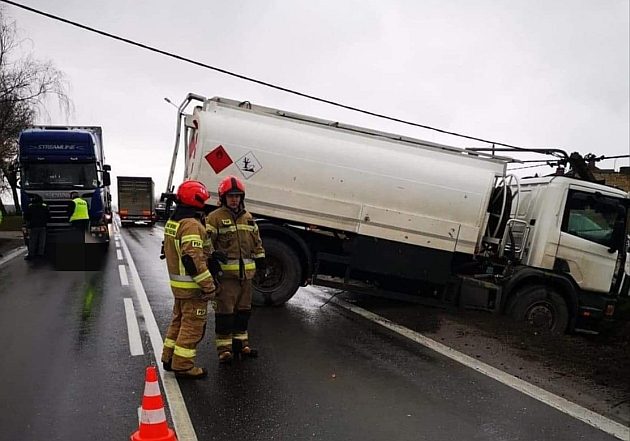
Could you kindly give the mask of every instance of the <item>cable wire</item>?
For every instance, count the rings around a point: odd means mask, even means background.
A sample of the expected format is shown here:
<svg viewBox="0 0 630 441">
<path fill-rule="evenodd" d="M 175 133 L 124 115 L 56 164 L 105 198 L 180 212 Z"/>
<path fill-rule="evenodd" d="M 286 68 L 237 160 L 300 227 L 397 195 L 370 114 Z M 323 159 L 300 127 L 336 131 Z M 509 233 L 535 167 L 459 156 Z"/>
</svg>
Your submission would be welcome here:
<svg viewBox="0 0 630 441">
<path fill-rule="evenodd" d="M 511 168 L 507 171 L 511 171 L 518 170 L 527 169 L 541 167 L 545 166 L 554 167 L 554 165 L 546 164 L 541 164 L 537 165 L 533 165 L 521 167 L 513 168 Z"/>
<path fill-rule="evenodd" d="M 400 123 L 458 137 L 481 142 L 510 148 L 521 151 L 529 151 L 529 148 L 517 146 L 458 133 L 393 117 L 363 109 L 347 105 L 327 99 L 308 94 L 233 72 L 154 47 L 82 24 L 65 18 L 42 11 L 10 0 L 0 0 L 2 2 L 27 11 L 94 33 L 122 42 L 181 61 L 211 70 L 243 80 L 305 98 L 338 107 L 383 119 Z"/>
</svg>

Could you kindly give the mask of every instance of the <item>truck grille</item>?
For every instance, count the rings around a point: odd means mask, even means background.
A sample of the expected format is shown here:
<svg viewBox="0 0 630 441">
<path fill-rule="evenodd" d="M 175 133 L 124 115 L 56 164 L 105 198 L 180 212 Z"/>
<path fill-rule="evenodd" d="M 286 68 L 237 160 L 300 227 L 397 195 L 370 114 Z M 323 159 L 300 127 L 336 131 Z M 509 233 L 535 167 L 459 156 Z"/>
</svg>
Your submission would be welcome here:
<svg viewBox="0 0 630 441">
<path fill-rule="evenodd" d="M 54 240 L 55 236 L 72 229 L 72 227 L 69 221 L 68 210 L 68 206 L 71 199 L 63 200 L 54 199 L 56 200 L 46 200 L 45 202 L 49 209 L 50 215 L 50 219 L 47 226 L 50 238 Z"/>
</svg>

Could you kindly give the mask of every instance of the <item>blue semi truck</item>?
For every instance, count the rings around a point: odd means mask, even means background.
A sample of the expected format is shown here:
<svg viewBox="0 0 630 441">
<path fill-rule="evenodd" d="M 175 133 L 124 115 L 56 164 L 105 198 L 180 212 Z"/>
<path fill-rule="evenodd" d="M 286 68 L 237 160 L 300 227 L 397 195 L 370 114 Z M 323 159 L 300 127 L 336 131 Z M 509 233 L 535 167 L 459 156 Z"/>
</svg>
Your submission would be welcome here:
<svg viewBox="0 0 630 441">
<path fill-rule="evenodd" d="M 57 126 L 36 126 L 21 132 L 19 139 L 18 163 L 20 176 L 21 203 L 23 208 L 27 207 L 32 196 L 36 194 L 42 197 L 49 208 L 51 217 L 48 226 L 48 241 L 52 244 L 64 241 L 71 229 L 68 209 L 71 199 L 71 192 L 76 191 L 82 199 L 86 200 L 89 207 L 90 223 L 88 240 L 92 243 L 101 244 L 106 248 L 110 239 L 109 226 L 112 216 L 110 186 L 110 166 L 105 164 L 101 127 Z M 25 241 L 29 241 L 25 228 Z"/>
</svg>

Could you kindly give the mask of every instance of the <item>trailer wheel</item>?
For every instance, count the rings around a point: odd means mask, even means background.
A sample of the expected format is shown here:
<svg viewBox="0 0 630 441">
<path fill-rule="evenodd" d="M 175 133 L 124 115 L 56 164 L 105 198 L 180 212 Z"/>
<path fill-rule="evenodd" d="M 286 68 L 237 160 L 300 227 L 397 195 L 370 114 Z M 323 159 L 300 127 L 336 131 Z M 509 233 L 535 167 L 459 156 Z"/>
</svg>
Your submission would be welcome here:
<svg viewBox="0 0 630 441">
<path fill-rule="evenodd" d="M 569 314 L 566 302 L 559 293 L 551 288 L 541 285 L 536 285 L 523 288 L 516 292 L 512 303 L 509 309 L 509 313 L 514 319 L 526 322 L 535 329 L 552 333 L 550 334 L 559 335 L 566 331 L 569 321 Z"/>
<path fill-rule="evenodd" d="M 268 276 L 263 281 L 258 275 L 253 279 L 254 290 L 252 303 L 257 306 L 278 306 L 282 305 L 292 297 L 298 289 L 300 284 L 301 270 L 301 265 L 297 253 L 288 245 L 283 241 L 273 238 L 266 238 L 263 244 L 265 251 Z"/>
</svg>

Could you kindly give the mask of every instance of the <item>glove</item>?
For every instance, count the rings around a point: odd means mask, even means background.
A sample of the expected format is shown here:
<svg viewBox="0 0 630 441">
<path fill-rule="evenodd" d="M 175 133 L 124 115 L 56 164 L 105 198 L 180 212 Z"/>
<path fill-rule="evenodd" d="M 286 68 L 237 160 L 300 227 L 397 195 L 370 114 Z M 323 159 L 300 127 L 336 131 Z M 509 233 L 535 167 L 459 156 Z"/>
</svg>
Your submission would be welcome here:
<svg viewBox="0 0 630 441">
<path fill-rule="evenodd" d="M 216 283 L 219 277 L 223 274 L 219 261 L 213 258 L 209 258 L 211 259 L 208 259 L 207 264 L 208 269 L 212 275 L 215 282 Z"/>
<path fill-rule="evenodd" d="M 212 258 L 217 261 L 221 263 L 227 263 L 228 259 L 228 257 L 226 253 L 222 251 L 217 250 L 212 253 Z"/>
<path fill-rule="evenodd" d="M 212 254 L 210 259 L 208 259 L 207 264 L 208 269 L 212 275 L 216 282 L 218 277 L 223 275 L 221 267 L 221 263 L 227 263 L 228 257 L 226 253 L 222 251 L 214 251 Z"/>
<path fill-rule="evenodd" d="M 256 271 L 257 275 L 261 278 L 264 279 L 266 278 L 268 274 L 266 262 L 265 257 L 255 258 Z"/>
</svg>

